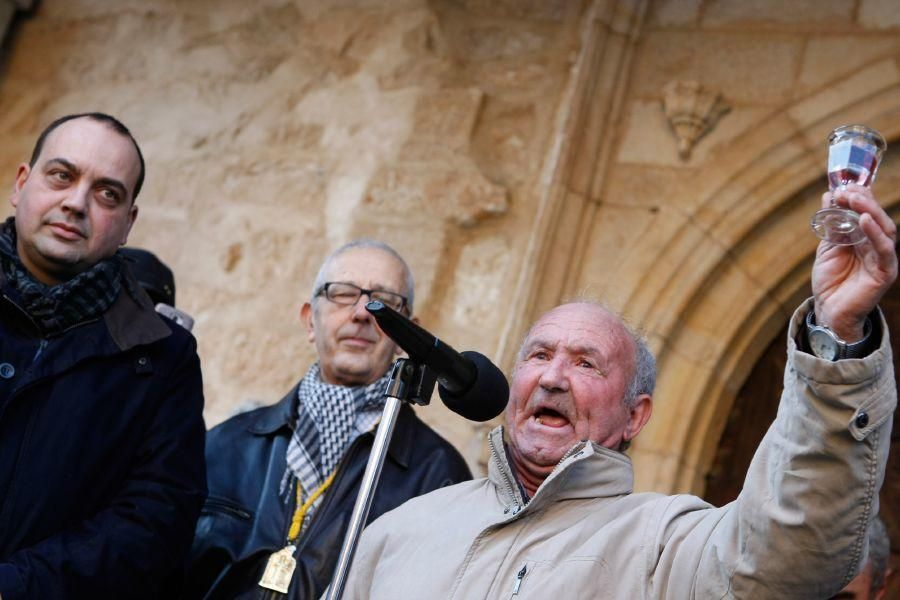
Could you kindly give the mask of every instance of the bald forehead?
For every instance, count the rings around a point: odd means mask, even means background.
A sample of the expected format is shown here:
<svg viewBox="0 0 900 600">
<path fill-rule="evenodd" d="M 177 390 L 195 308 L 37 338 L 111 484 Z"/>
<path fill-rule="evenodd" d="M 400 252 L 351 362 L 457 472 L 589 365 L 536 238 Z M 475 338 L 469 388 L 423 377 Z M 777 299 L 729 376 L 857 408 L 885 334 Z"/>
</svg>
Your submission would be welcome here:
<svg viewBox="0 0 900 600">
<path fill-rule="evenodd" d="M 596 328 L 606 329 L 615 334 L 630 337 L 624 325 L 619 317 L 601 305 L 585 302 L 572 302 L 557 306 L 543 314 L 534 325 L 533 330 L 546 323 L 567 323 L 574 324 L 581 323 Z"/>
<path fill-rule="evenodd" d="M 556 307 L 541 316 L 528 333 L 525 342 L 525 347 L 535 344 L 546 344 L 552 341 L 565 343 L 570 349 L 579 350 L 599 351 L 609 356 L 618 354 L 632 363 L 635 350 L 634 341 L 619 317 L 600 305 L 582 302 L 564 304 Z"/>
</svg>

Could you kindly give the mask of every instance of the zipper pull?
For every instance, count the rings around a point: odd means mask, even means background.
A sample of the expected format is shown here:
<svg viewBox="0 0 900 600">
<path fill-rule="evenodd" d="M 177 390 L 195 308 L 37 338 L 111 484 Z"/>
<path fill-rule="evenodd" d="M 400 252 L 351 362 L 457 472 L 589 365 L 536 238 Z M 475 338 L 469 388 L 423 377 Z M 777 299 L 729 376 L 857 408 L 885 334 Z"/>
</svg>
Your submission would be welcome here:
<svg viewBox="0 0 900 600">
<path fill-rule="evenodd" d="M 526 563 L 517 574 L 512 596 L 518 595 L 523 580 L 527 572 L 527 565 Z"/>
</svg>

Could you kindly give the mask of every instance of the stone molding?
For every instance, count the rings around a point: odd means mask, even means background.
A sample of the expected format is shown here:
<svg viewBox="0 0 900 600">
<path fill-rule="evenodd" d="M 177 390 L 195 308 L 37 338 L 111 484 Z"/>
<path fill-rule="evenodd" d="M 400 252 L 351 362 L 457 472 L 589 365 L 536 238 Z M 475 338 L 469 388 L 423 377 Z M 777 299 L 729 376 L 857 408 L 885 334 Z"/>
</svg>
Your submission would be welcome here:
<svg viewBox="0 0 900 600">
<path fill-rule="evenodd" d="M 720 118 L 730 110 L 730 106 L 723 99 L 721 93 L 707 88 L 697 81 L 671 81 L 663 87 L 663 108 L 667 119 L 678 141 L 678 152 L 682 160 L 688 159 L 695 144 L 712 129 Z"/>
<path fill-rule="evenodd" d="M 537 316 L 560 301 L 569 281 L 580 265 L 577 248 L 582 247 L 592 221 L 593 203 L 603 182 L 605 169 L 617 141 L 614 136 L 604 135 L 620 117 L 636 40 L 639 36 L 647 8 L 647 0 L 592 0 L 583 20 L 580 49 L 558 111 L 554 137 L 543 165 L 538 191 L 538 207 L 531 231 L 522 270 L 513 296 L 519 299 L 504 325 L 497 353 L 503 369 L 511 371 L 522 335 Z"/>
</svg>

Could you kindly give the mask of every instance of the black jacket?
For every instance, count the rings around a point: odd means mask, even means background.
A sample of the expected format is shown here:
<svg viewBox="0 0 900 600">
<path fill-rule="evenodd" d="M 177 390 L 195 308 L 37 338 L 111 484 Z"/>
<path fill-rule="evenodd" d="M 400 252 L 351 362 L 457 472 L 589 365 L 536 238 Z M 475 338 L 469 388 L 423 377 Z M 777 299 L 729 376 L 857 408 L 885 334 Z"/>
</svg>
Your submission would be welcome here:
<svg viewBox="0 0 900 600">
<path fill-rule="evenodd" d="M 278 403 L 233 417 L 208 432 L 207 443 L 208 480 L 210 493 L 198 523 L 188 578 L 188 598 L 244 599 L 269 597 L 271 593 L 257 585 L 270 553 L 284 547 L 295 504 L 294 493 L 278 494 L 286 468 L 286 452 L 295 419 L 297 387 Z M 409 499 L 444 486 L 471 479 L 471 474 L 462 457 L 452 446 L 417 418 L 410 406 L 402 405 L 367 523 Z M 343 456 L 335 478 L 299 541 L 296 556 L 298 562 L 288 597 L 294 599 L 318 599 L 330 582 L 374 439 L 373 432 L 358 436 Z"/>
<path fill-rule="evenodd" d="M 131 278 L 134 296 L 124 288 L 103 317 L 81 323 L 57 335 L 42 337 L 26 313 L 9 299 L 5 279 L 0 271 L 0 438 L 0 590 L 3 600 L 89 598 L 161 598 L 172 591 L 166 585 L 182 566 L 205 493 L 203 402 L 201 376 L 194 338 L 186 330 L 159 316 Z"/>
</svg>

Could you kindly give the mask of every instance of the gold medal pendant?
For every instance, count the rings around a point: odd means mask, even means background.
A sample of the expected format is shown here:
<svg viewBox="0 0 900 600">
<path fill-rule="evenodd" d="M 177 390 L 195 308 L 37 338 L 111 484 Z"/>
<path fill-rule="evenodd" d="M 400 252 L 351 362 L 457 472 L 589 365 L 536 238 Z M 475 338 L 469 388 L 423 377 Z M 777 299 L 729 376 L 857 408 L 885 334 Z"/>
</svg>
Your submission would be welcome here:
<svg viewBox="0 0 900 600">
<path fill-rule="evenodd" d="M 287 594 L 291 579 L 296 567 L 296 559 L 292 556 L 297 548 L 293 545 L 289 545 L 284 548 L 272 554 L 267 561 L 265 569 L 259 584 L 261 587 L 285 594 Z"/>
</svg>

